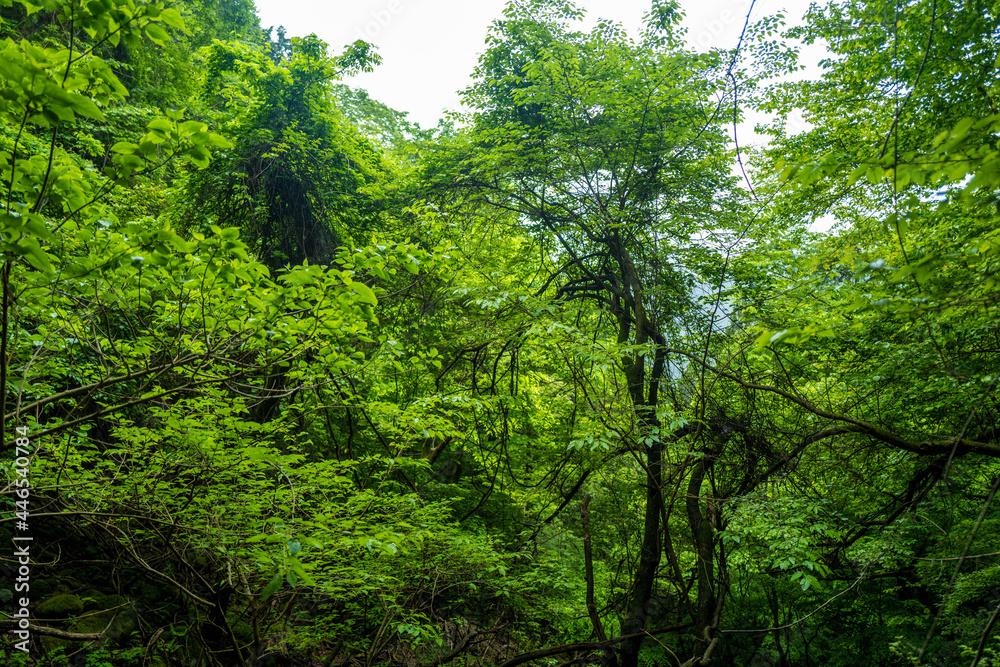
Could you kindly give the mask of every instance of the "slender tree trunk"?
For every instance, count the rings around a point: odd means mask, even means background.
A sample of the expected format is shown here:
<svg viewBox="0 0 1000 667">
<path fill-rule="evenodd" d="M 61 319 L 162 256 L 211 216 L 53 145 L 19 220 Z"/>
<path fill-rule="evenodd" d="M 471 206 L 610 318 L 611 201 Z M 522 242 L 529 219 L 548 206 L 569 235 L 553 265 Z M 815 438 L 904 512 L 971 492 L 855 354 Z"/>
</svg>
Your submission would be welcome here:
<svg viewBox="0 0 1000 667">
<path fill-rule="evenodd" d="M 707 649 L 714 639 L 715 621 L 717 602 L 714 557 L 714 527 L 711 520 L 711 507 L 702 512 L 701 496 L 704 479 L 712 463 L 711 455 L 707 454 L 694 464 L 688 486 L 686 505 L 689 526 L 695 545 L 697 556 L 697 570 L 698 586 L 695 610 L 697 634 L 698 638 L 705 643 Z M 701 664 L 707 664 L 703 659 Z"/>
<path fill-rule="evenodd" d="M 656 443 L 647 450 L 646 465 L 646 496 L 643 535 L 638 565 L 632 587 L 632 598 L 628 614 L 622 629 L 623 634 L 640 633 L 647 623 L 649 606 L 662 549 L 661 544 L 660 521 L 662 498 L 661 490 L 662 450 L 660 443 Z M 624 645 L 620 663 L 622 667 L 636 667 L 638 663 L 638 652 L 644 637 L 640 636 L 630 640 Z"/>
<path fill-rule="evenodd" d="M 642 284 L 631 259 L 616 232 L 610 245 L 617 259 L 624 289 L 625 313 L 619 315 L 619 343 L 627 341 L 630 326 L 634 334 L 634 345 L 642 345 L 649 340 L 649 332 L 654 331 L 653 340 L 660 343 L 647 378 L 646 358 L 638 352 L 626 361 L 624 370 L 633 407 L 643 435 L 658 424 L 656 414 L 659 384 L 664 366 L 661 335 L 657 334 L 655 325 L 647 320 L 643 301 Z M 622 628 L 623 634 L 638 634 L 624 644 L 619 663 L 623 667 L 637 667 L 639 651 L 644 638 L 641 634 L 648 620 L 649 608 L 662 551 L 662 535 L 660 519 L 663 514 L 662 478 L 663 448 L 658 438 L 646 449 L 645 472 L 646 496 L 642 538 L 638 564 L 632 586 L 630 606 Z"/>
<path fill-rule="evenodd" d="M 781 617 L 779 605 L 779 598 L 777 592 L 772 587 L 766 591 L 766 595 L 772 614 L 773 623 L 776 628 L 781 625 Z M 777 667 L 787 667 L 787 657 L 782 642 L 781 630 L 776 629 L 773 633 L 775 645 L 779 656 Z"/>
</svg>

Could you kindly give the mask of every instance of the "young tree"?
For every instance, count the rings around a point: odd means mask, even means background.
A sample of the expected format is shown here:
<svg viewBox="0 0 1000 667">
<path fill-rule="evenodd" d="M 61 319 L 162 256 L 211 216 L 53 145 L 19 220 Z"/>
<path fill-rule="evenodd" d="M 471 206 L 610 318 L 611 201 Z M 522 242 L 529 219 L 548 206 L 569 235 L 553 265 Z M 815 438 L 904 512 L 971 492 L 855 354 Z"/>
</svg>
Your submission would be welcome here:
<svg viewBox="0 0 1000 667">
<path fill-rule="evenodd" d="M 503 19 L 496 22 L 466 99 L 474 106 L 473 128 L 426 168 L 430 196 L 446 209 L 478 216 L 501 210 L 513 236 L 531 237 L 543 259 L 535 296 L 549 298 L 553 312 L 577 313 L 575 326 L 581 337 L 567 355 L 582 354 L 588 338 L 614 354 L 623 391 L 602 405 L 587 391 L 594 377 L 581 380 L 581 392 L 608 429 L 618 456 L 635 457 L 642 517 L 626 601 L 618 610 L 621 635 L 613 640 L 591 602 L 591 620 L 604 660 L 636 666 L 656 597 L 665 595 L 665 584 L 674 590 L 674 629 L 694 626 L 697 640 L 686 648 L 708 662 L 718 642 L 716 634 L 726 590 L 723 560 L 718 560 L 719 502 L 714 493 L 744 494 L 767 475 L 751 476 L 723 491 L 711 480 L 736 428 L 703 382 L 678 382 L 686 353 L 702 360 L 724 320 L 718 296 L 698 302 L 725 282 L 728 256 L 749 226 L 741 220 L 740 193 L 729 171 L 731 154 L 710 96 L 724 93 L 728 60 L 717 53 L 699 57 L 681 50 L 676 32 L 677 7 L 657 2 L 640 41 L 632 41 L 618 25 L 602 20 L 590 34 L 572 31 L 567 23 L 583 13 L 569 2 L 510 3 Z M 583 648 L 576 644 L 549 650 L 549 654 Z M 542 654 L 537 651 L 506 663 L 512 665 Z M 665 555 L 667 576 L 660 570 Z"/>
</svg>

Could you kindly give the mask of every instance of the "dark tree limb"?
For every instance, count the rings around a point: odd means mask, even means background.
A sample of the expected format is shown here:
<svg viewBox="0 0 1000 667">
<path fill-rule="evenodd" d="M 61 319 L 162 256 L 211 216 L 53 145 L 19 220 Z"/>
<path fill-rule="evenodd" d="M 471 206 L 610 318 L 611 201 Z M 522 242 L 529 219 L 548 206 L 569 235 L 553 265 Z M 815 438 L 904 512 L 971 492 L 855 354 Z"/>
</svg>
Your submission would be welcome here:
<svg viewBox="0 0 1000 667">
<path fill-rule="evenodd" d="M 107 629 L 97 633 L 81 633 L 71 632 L 31 623 L 28 629 L 31 633 L 73 641 L 93 641 L 102 639 Z M 0 620 L 0 627 L 14 629 L 19 628 L 19 620 L 4 618 Z"/>
<path fill-rule="evenodd" d="M 514 657 L 499 665 L 499 667 L 513 667 L 542 658 L 577 651 L 584 651 L 603 650 L 611 648 L 616 644 L 622 643 L 633 639 L 682 630 L 691 627 L 695 623 L 690 622 L 673 626 L 666 626 L 624 635 L 602 642 L 581 642 L 550 647 L 527 652 Z"/>
<path fill-rule="evenodd" d="M 430 662 L 419 665 L 419 667 L 438 667 L 452 661 L 467 649 L 474 639 L 481 636 L 494 633 L 503 629 L 506 625 L 500 625 L 488 630 L 471 632 L 460 640 L 450 652 Z"/>
<path fill-rule="evenodd" d="M 814 405 L 806 399 L 778 387 L 750 382 L 729 371 L 706 364 L 699 358 L 685 351 L 672 349 L 667 352 L 684 356 L 701 365 L 708 371 L 737 383 L 747 389 L 774 393 L 799 406 L 813 414 L 828 420 L 843 423 L 842 432 L 852 432 L 866 435 L 898 449 L 924 455 L 950 452 L 955 449 L 960 452 L 971 452 L 1000 458 L 1000 442 L 981 442 L 961 437 L 931 441 L 919 441 L 909 439 L 882 427 L 848 415 L 831 412 Z"/>
<path fill-rule="evenodd" d="M 600 641 L 607 642 L 607 636 L 599 617 L 594 599 L 594 578 L 588 506 L 592 496 L 588 493 L 584 497 L 580 507 L 583 532 L 586 590 L 586 606 L 595 634 Z"/>
</svg>

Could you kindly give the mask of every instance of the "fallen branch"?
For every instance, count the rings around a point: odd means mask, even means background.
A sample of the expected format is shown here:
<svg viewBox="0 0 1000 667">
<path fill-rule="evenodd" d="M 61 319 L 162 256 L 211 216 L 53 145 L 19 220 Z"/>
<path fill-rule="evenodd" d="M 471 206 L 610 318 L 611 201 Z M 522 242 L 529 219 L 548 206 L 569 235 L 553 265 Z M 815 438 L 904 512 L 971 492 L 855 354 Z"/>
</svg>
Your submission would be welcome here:
<svg viewBox="0 0 1000 667">
<path fill-rule="evenodd" d="M 609 649 L 614 645 L 636 637 L 677 631 L 694 626 L 693 621 L 678 625 L 662 627 L 624 635 L 606 641 L 596 642 L 582 642 L 539 649 L 521 654 L 503 663 L 498 667 L 514 667 L 541 658 L 576 651 Z"/>
<path fill-rule="evenodd" d="M 419 666 L 421 667 L 437 667 L 452 661 L 467 649 L 472 640 L 479 636 L 489 634 L 500 631 L 507 626 L 501 625 L 485 631 L 475 631 L 469 634 L 459 641 L 453 649 L 445 655 L 438 658 L 430 662 Z"/>
<path fill-rule="evenodd" d="M 106 630 L 98 633 L 76 633 L 39 625 L 33 623 L 29 625 L 28 630 L 33 633 L 73 641 L 92 641 L 102 639 Z M 0 627 L 15 629 L 19 628 L 19 620 L 4 618 L 0 620 Z"/>
</svg>

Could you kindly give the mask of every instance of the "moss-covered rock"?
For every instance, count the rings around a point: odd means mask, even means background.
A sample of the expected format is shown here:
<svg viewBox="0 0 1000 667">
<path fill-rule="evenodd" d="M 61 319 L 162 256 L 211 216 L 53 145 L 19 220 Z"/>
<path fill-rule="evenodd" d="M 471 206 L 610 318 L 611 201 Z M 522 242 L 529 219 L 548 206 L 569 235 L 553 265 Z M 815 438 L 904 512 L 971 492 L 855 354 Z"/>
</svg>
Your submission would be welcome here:
<svg viewBox="0 0 1000 667">
<path fill-rule="evenodd" d="M 114 616 L 114 612 L 88 614 L 78 619 L 69 626 L 69 631 L 77 633 L 101 633 L 109 626 Z"/>
<path fill-rule="evenodd" d="M 51 620 L 70 619 L 79 614 L 84 610 L 84 603 L 80 596 L 68 593 L 61 593 L 48 598 L 39 603 L 34 611 L 34 615 L 38 618 Z"/>
<path fill-rule="evenodd" d="M 138 627 L 138 613 L 130 606 L 102 612 L 89 612 L 73 621 L 66 629 L 71 632 L 84 634 L 99 633 L 104 633 L 103 639 L 94 644 L 94 647 L 103 646 L 110 648 L 119 648 L 127 645 L 129 638 Z M 50 637 L 43 637 L 43 641 L 48 649 L 60 646 L 69 647 L 79 643 Z"/>
<path fill-rule="evenodd" d="M 44 578 L 33 578 L 30 583 L 30 592 L 32 597 L 36 599 L 43 599 L 57 593 L 57 589 L 58 581 L 54 579 Z"/>
</svg>

